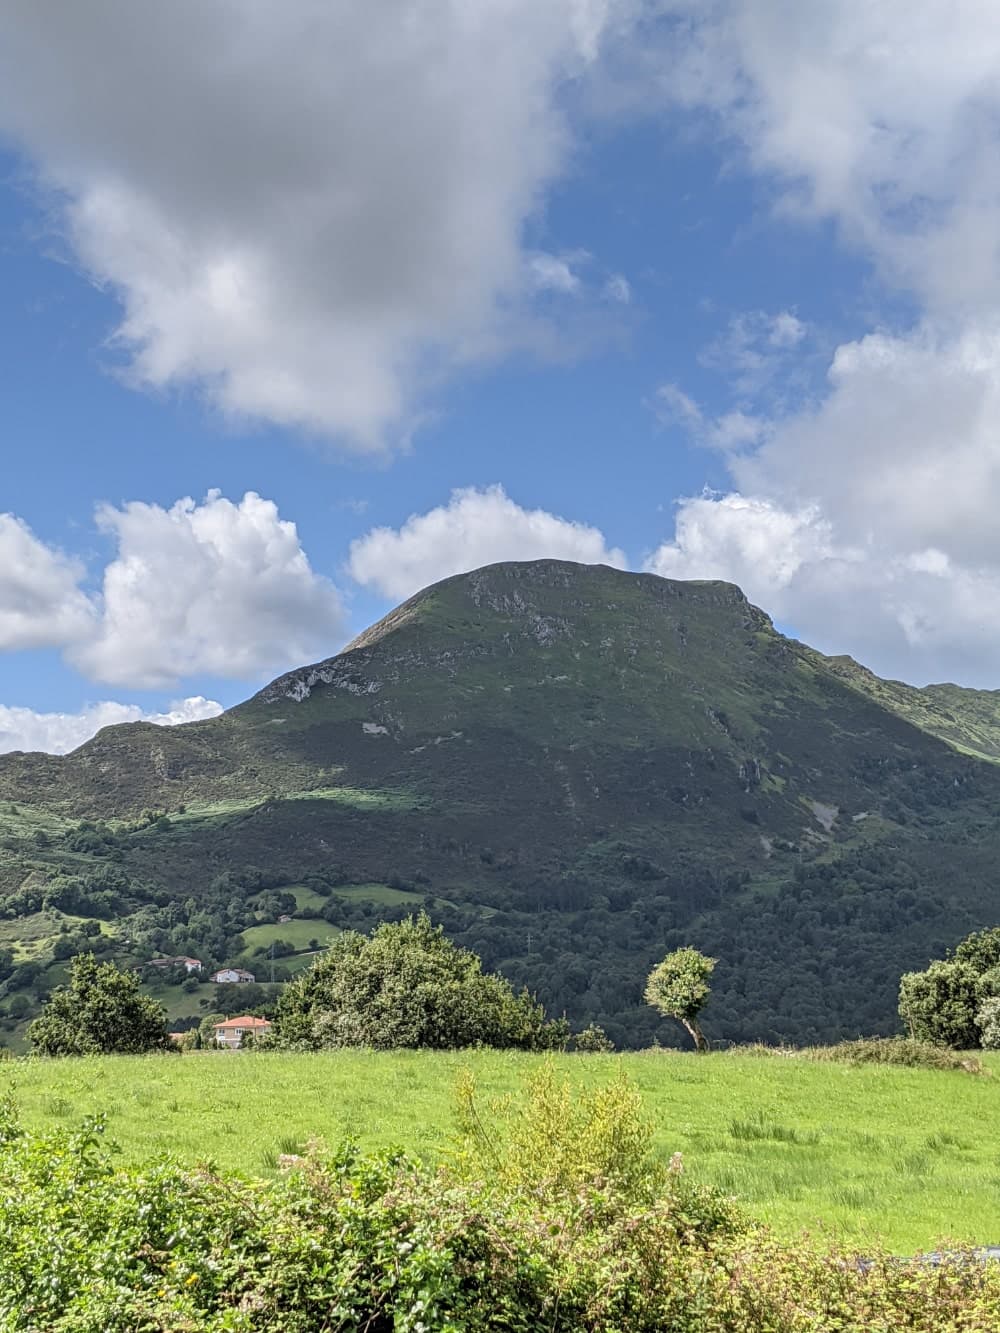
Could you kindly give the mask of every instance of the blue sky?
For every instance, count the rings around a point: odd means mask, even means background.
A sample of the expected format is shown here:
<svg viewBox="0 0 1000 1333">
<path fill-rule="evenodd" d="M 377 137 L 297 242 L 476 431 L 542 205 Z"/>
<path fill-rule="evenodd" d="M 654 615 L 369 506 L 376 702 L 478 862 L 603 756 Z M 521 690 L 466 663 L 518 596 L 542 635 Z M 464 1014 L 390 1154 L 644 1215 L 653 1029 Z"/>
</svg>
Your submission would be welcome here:
<svg viewBox="0 0 1000 1333">
<path fill-rule="evenodd" d="M 674 577 L 730 577 L 792 633 L 902 678 L 1000 686 L 1000 544 L 993 515 L 1000 496 L 1000 156 L 994 148 L 1000 38 L 977 4 L 886 3 L 871 15 L 845 0 L 690 3 L 679 0 L 485 0 L 474 12 L 445 0 L 387 0 L 385 9 L 297 0 L 280 14 L 261 0 L 130 8 L 96 0 L 85 22 L 65 11 L 54 25 L 25 0 L 0 16 L 0 264 L 4 423 L 0 534 L 0 748 L 68 749 L 106 722 L 141 716 L 176 722 L 237 702 L 282 669 L 330 654 L 394 603 L 431 580 L 499 558 L 597 558 Z"/>
</svg>

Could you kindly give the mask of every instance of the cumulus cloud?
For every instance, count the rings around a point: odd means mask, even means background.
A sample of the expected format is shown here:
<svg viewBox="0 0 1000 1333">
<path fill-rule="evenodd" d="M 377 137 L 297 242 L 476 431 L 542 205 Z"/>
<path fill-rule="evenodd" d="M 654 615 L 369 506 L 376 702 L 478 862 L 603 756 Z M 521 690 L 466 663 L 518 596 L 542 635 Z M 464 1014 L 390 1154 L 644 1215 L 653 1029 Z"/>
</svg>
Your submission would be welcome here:
<svg viewBox="0 0 1000 1333">
<path fill-rule="evenodd" d="M 994 519 L 1000 505 L 1000 326 L 981 324 L 948 336 L 926 325 L 906 335 L 873 334 L 837 349 L 830 367 L 827 393 L 812 407 L 771 423 L 767 437 L 756 451 L 730 456 L 730 471 L 739 490 L 727 496 L 702 496 L 680 502 L 674 538 L 651 555 L 648 567 L 671 577 L 725 577 L 740 583 L 751 597 L 828 652 L 850 650 L 881 672 L 921 680 L 958 678 L 967 683 L 995 686 L 1000 676 L 1000 532 Z"/>
<path fill-rule="evenodd" d="M 663 385 L 654 402 L 660 415 L 727 453 L 733 493 L 681 501 L 674 536 L 649 557 L 649 567 L 675 576 L 728 577 L 809 640 L 830 651 L 851 651 L 882 672 L 916 680 L 950 678 L 996 687 L 1000 673 L 1000 412 L 1000 154 L 995 127 L 1000 108 L 1000 33 L 988 8 L 969 0 L 950 6 L 889 0 L 875 7 L 834 0 L 799 6 L 788 0 L 672 0 L 671 47 L 657 52 L 665 98 L 714 117 L 722 140 L 765 180 L 778 210 L 804 222 L 832 220 L 842 237 L 871 259 L 884 285 L 913 297 L 919 310 L 909 328 L 880 327 L 835 349 L 820 391 L 788 393 L 792 366 L 801 367 L 810 331 L 794 314 L 737 316 L 701 357 L 703 366 L 723 372 L 733 401 L 727 411 L 707 411 L 675 384 Z"/>
<path fill-rule="evenodd" d="M 599 529 L 562 518 L 540 509 L 526 510 L 508 497 L 500 485 L 482 489 L 470 488 L 454 490 L 448 504 L 409 518 L 398 530 L 385 527 L 376 528 L 350 544 L 349 570 L 355 581 L 393 598 L 403 598 L 436 580 L 494 562 L 553 558 L 625 568 L 626 560 L 622 550 L 608 547 Z"/>
<path fill-rule="evenodd" d="M 944 5 L 932 0 L 883 0 L 875 6 L 848 0 L 753 0 L 672 0 L 668 7 L 687 21 L 671 27 L 669 44 L 653 54 L 666 98 L 717 114 L 726 140 L 741 143 L 751 167 L 779 185 L 781 207 L 804 218 L 834 218 L 845 237 L 872 256 L 889 282 L 913 290 L 934 309 L 980 311 L 993 307 L 1000 296 L 1000 255 L 996 242 L 1000 212 L 1000 145 L 994 128 L 1000 108 L 1000 33 L 992 7 L 973 0 Z"/>
<path fill-rule="evenodd" d="M 116 337 L 134 383 L 155 387 L 195 386 L 224 413 L 330 434 L 360 449 L 379 449 L 392 432 L 404 432 L 419 408 L 418 391 L 473 355 L 495 354 L 517 337 L 514 313 L 531 294 L 521 244 L 522 227 L 566 159 L 570 136 L 559 93 L 595 62 L 606 34 L 626 25 L 635 0 L 381 0 L 377 5 L 311 0 L 276 6 L 266 0 L 177 0 L 168 6 L 100 1 L 52 10 L 31 0 L 12 0 L 0 14 L 1 127 L 34 161 L 79 264 L 119 299 L 124 312 Z M 572 273 L 555 262 L 548 276 L 572 290 Z"/>
<path fill-rule="evenodd" d="M 344 622 L 340 597 L 332 584 L 312 570 L 293 523 L 280 518 L 275 504 L 250 491 L 236 504 L 212 490 L 201 503 L 182 498 L 167 510 L 155 504 L 132 502 L 119 509 L 107 505 L 98 512 L 99 525 L 117 542 L 117 556 L 104 570 L 100 622 L 94 634 L 71 648 L 70 659 L 94 680 L 156 689 L 197 673 L 244 678 L 330 650 L 342 635 Z"/>
<path fill-rule="evenodd" d="M 166 713 L 145 712 L 138 706 L 106 701 L 88 705 L 77 713 L 44 713 L 25 708 L 0 706 L 0 753 L 15 751 L 39 751 L 58 754 L 68 753 L 88 740 L 104 726 L 141 721 L 158 725 L 171 726 L 218 716 L 223 710 L 221 704 L 200 695 L 173 702 Z"/>
<path fill-rule="evenodd" d="M 0 650 L 8 650 L 63 645 L 89 632 L 94 609 L 79 586 L 85 572 L 81 564 L 42 542 L 23 521 L 11 514 L 0 514 Z"/>
</svg>

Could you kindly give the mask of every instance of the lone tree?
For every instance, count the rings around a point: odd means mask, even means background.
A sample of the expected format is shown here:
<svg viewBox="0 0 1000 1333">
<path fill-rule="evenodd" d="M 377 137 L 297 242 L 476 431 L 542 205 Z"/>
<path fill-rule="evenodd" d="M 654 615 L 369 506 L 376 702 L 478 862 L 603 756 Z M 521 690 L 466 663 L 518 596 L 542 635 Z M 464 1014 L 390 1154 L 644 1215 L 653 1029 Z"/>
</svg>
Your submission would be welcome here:
<svg viewBox="0 0 1000 1333">
<path fill-rule="evenodd" d="M 27 1034 L 34 1048 L 43 1055 L 56 1056 L 119 1053 L 131 1054 L 173 1050 L 166 1028 L 166 1012 L 163 1006 L 141 992 L 139 978 L 134 973 L 123 972 L 112 963 L 98 963 L 90 954 L 82 954 L 73 961 L 68 985 L 54 991 L 37 1019 L 30 1024 Z"/>
<path fill-rule="evenodd" d="M 363 1046 L 378 1049 L 419 1048 L 452 1049 L 475 1045 L 532 1050 L 558 1049 L 565 1045 L 569 1028 L 563 1020 L 547 1021 L 543 1010 L 525 990 L 516 995 L 504 977 L 482 973 L 479 956 L 453 945 L 423 912 L 398 924 L 382 923 L 369 938 L 352 931 L 341 934 L 319 960 L 287 986 L 279 1002 L 271 1040 L 279 1045 L 314 1049 Z"/>
<path fill-rule="evenodd" d="M 644 995 L 646 1002 L 665 1016 L 674 1018 L 682 1024 L 693 1039 L 697 1051 L 706 1052 L 710 1048 L 697 1018 L 711 994 L 708 980 L 716 964 L 716 959 L 708 957 L 693 947 L 683 947 L 667 955 L 650 973 Z"/>
</svg>

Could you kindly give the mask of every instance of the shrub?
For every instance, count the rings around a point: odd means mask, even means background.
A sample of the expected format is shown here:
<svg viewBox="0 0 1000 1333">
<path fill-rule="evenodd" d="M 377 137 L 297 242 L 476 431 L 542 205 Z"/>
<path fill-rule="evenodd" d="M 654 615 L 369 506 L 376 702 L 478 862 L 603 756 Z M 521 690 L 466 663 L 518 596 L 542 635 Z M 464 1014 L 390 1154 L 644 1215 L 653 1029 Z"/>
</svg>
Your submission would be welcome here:
<svg viewBox="0 0 1000 1333">
<path fill-rule="evenodd" d="M 972 1073 L 983 1073 L 981 1061 L 974 1057 L 966 1057 L 957 1052 L 928 1042 L 900 1036 L 883 1038 L 863 1038 L 841 1042 L 830 1046 L 808 1048 L 804 1053 L 812 1059 L 838 1061 L 855 1064 L 874 1063 L 947 1070 L 959 1070 Z"/>
<path fill-rule="evenodd" d="M 583 1053 L 609 1053 L 614 1051 L 614 1044 L 600 1025 L 591 1024 L 573 1037 L 573 1046 L 576 1051 Z"/>
<path fill-rule="evenodd" d="M 362 1157 L 350 1145 L 330 1156 L 314 1150 L 280 1178 L 264 1184 L 162 1162 L 142 1170 L 114 1169 L 99 1122 L 37 1136 L 23 1131 L 10 1104 L 0 1107 L 0 1329 L 31 1333 L 318 1333 L 323 1330 L 411 1333 L 712 1333 L 827 1333 L 831 1330 L 983 1331 L 1000 1326 L 1000 1271 L 959 1251 L 938 1262 L 902 1261 L 869 1251 L 864 1259 L 810 1242 L 787 1245 L 736 1219 L 714 1195 L 690 1225 L 679 1173 L 670 1171 L 665 1192 L 653 1197 L 573 1172 L 564 1185 L 540 1195 L 524 1182 L 468 1179 L 453 1171 L 431 1172 L 395 1152 Z M 604 1094 L 635 1128 L 628 1089 Z M 719 1225 L 704 1210 L 712 1203 L 723 1208 Z M 637 1161 L 630 1148 L 621 1161 Z"/>
<path fill-rule="evenodd" d="M 473 1045 L 546 1051 L 564 1046 L 569 1026 L 562 1020 L 550 1021 L 526 991 L 516 995 L 504 977 L 483 973 L 478 956 L 453 944 L 423 913 L 400 922 L 380 924 L 369 938 L 350 930 L 339 935 L 322 957 L 286 987 L 276 1011 L 273 1039 L 277 1044 L 315 1049 L 366 1046 L 375 1049 L 421 1048 L 452 1049 Z"/>
</svg>

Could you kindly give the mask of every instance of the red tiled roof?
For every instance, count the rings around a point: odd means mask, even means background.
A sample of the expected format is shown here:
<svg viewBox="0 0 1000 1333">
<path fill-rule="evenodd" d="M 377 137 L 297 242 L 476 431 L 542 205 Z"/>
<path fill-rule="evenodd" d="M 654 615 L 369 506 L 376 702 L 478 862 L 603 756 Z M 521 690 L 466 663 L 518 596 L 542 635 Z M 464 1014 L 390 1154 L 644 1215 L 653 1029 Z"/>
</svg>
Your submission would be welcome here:
<svg viewBox="0 0 1000 1333">
<path fill-rule="evenodd" d="M 268 1028 L 272 1025 L 268 1020 L 250 1016 L 244 1016 L 227 1020 L 213 1025 L 214 1030 L 234 1027 L 249 1028 Z"/>
</svg>

